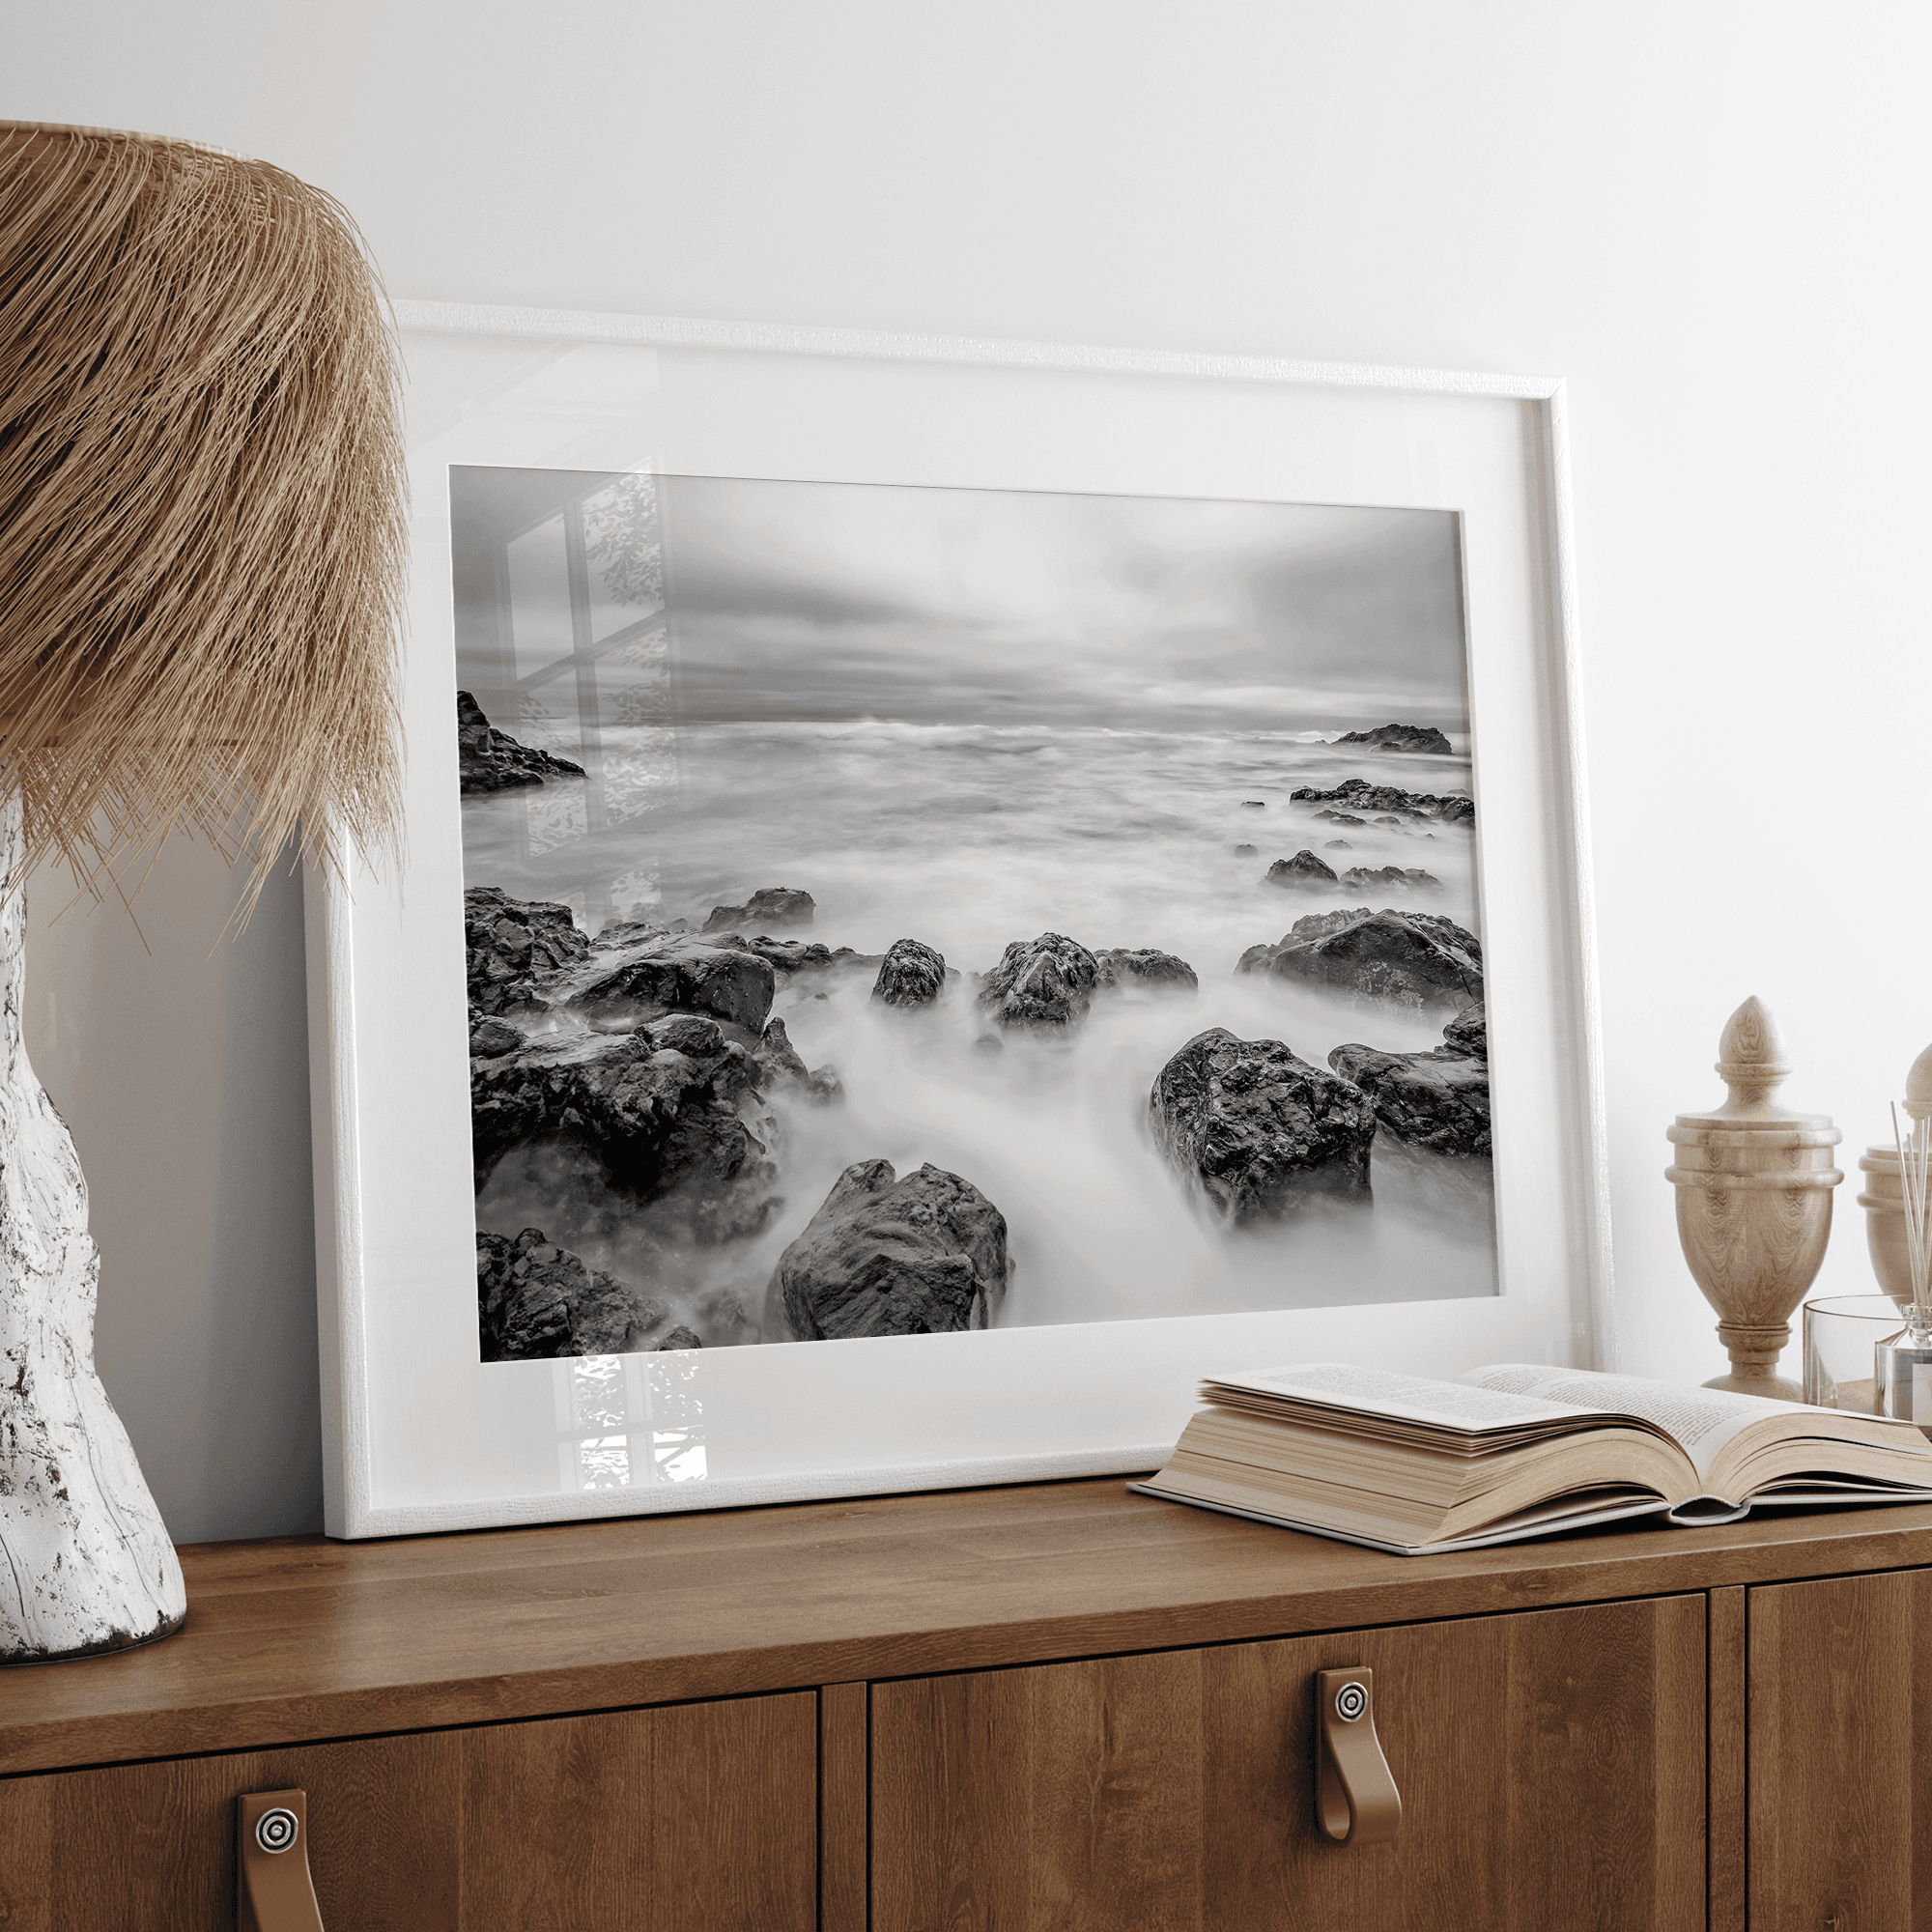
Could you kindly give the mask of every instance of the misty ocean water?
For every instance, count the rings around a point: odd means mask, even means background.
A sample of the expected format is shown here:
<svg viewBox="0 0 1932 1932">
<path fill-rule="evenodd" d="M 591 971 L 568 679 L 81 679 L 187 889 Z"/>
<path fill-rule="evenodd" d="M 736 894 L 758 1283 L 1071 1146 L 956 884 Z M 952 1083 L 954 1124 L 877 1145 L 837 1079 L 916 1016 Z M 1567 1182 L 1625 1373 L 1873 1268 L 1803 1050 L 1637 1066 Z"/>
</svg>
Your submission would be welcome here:
<svg viewBox="0 0 1932 1932">
<path fill-rule="evenodd" d="M 1014 1271 L 995 1326 L 1481 1294 L 1497 1285 L 1489 1164 L 1411 1152 L 1378 1135 L 1369 1203 L 1311 1206 L 1270 1230 L 1232 1234 L 1212 1223 L 1156 1151 L 1147 1127 L 1149 1091 L 1165 1061 L 1204 1028 L 1283 1041 L 1318 1067 L 1345 1041 L 1403 1052 L 1437 1047 L 1448 1012 L 1405 1009 L 1234 970 L 1245 948 L 1281 939 L 1299 916 L 1350 905 L 1442 913 L 1479 933 L 1472 831 L 1466 823 L 1338 826 L 1289 794 L 1355 778 L 1430 794 L 1470 790 L 1467 756 L 1391 754 L 1292 735 L 863 723 L 603 727 L 600 776 L 463 801 L 467 883 L 620 916 L 701 924 L 712 908 L 776 886 L 811 894 L 814 923 L 781 934 L 876 955 L 903 937 L 936 948 L 958 976 L 934 1009 L 907 1014 L 871 1001 L 872 968 L 781 981 L 774 1009 L 808 1065 L 837 1070 L 844 1100 L 831 1109 L 780 1100 L 772 1110 L 782 1209 L 758 1238 L 723 1249 L 680 1249 L 607 1191 L 584 1156 L 534 1149 L 506 1156 L 478 1200 L 478 1226 L 509 1233 L 534 1225 L 591 1264 L 665 1295 L 710 1344 L 788 1338 L 766 1291 L 776 1264 L 848 1163 L 883 1156 L 901 1174 L 926 1161 L 965 1177 L 1006 1215 Z M 1065 1037 L 991 1037 L 972 989 L 1008 945 L 1050 931 L 1097 948 L 1159 948 L 1190 962 L 1200 992 L 1108 992 Z M 1442 883 L 1440 892 L 1388 886 L 1284 890 L 1264 881 L 1268 865 L 1308 848 L 1333 866 L 1422 867 Z M 596 829 L 586 803 L 563 796 L 602 784 L 624 816 Z"/>
</svg>

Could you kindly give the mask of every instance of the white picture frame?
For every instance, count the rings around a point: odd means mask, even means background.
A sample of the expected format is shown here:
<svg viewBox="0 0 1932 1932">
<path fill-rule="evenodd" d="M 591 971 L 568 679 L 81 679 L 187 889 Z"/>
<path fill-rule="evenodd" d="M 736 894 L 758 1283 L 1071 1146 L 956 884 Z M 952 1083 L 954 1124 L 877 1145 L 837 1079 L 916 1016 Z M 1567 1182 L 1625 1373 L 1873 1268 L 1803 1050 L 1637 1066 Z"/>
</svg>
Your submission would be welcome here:
<svg viewBox="0 0 1932 1932">
<path fill-rule="evenodd" d="M 1506 1358 L 1614 1367 L 1616 1351 L 1562 382 L 1552 379 L 401 301 L 409 384 L 412 568 L 405 684 L 407 856 L 403 875 L 306 876 L 327 1529 L 346 1538 L 1144 1470 L 1159 1463 L 1193 1406 L 1199 1377 L 1340 1356 L 1426 1372 Z M 482 1364 L 477 1342 L 449 566 L 448 469 L 452 462 L 1451 509 L 1462 514 L 1496 1136 L 1497 1294 L 1478 1297 L 570 1360 Z"/>
</svg>

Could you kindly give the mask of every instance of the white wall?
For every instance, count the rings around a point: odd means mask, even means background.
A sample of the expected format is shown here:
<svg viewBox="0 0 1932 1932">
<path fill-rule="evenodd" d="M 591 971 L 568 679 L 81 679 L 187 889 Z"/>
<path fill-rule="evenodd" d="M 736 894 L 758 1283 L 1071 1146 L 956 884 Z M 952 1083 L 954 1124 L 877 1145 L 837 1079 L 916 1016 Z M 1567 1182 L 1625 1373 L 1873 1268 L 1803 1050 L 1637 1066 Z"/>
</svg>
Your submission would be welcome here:
<svg viewBox="0 0 1932 1932">
<path fill-rule="evenodd" d="M 1624 1358 L 1637 1369 L 1701 1379 L 1722 1362 L 1675 1244 L 1663 1126 L 1720 1092 L 1709 1068 L 1723 1019 L 1752 990 L 1779 1016 L 1800 1068 L 1786 1096 L 1836 1115 L 1856 1154 L 1932 1031 L 1923 864 L 1915 854 L 1926 701 L 1927 360 L 1930 12 L 1923 5 L 1364 0 L 996 0 L 907 6 L 904 0 L 582 0 L 571 8 L 358 0 L 298 10 L 281 0 L 77 0 L 11 24 L 0 114 L 177 132 L 270 157 L 336 193 L 359 218 L 397 295 L 1560 373 L 1571 381 Z M 278 889 L 238 949 L 216 946 L 227 888 L 203 853 L 166 861 L 141 902 L 152 960 L 110 912 L 34 931 L 36 1055 L 88 1163 L 105 1259 L 99 1356 L 178 1538 L 292 1530 L 315 1521 L 318 1491 L 298 895 Z M 1867 1281 L 1854 1173 L 1820 1288 L 1859 1293 Z"/>
</svg>

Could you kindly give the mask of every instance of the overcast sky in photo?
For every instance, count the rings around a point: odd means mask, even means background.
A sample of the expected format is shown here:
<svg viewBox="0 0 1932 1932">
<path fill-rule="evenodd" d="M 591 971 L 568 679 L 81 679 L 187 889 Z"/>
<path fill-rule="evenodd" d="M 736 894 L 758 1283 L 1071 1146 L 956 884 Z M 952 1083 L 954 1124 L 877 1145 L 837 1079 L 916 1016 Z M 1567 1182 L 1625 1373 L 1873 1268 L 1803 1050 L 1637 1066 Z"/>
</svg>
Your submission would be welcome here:
<svg viewBox="0 0 1932 1932">
<path fill-rule="evenodd" d="M 875 717 L 927 723 L 1292 730 L 1408 722 L 1467 729 L 1456 520 L 1451 512 L 681 477 L 660 480 L 681 714 L 687 722 Z"/>
</svg>

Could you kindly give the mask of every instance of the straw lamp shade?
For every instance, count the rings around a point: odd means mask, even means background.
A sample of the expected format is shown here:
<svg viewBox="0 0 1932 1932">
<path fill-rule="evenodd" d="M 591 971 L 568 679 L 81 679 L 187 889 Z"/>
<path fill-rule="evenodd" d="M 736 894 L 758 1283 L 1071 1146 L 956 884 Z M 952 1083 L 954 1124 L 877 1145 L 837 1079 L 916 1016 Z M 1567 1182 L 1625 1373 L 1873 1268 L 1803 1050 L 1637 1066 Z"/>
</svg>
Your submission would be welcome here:
<svg viewBox="0 0 1932 1932">
<path fill-rule="evenodd" d="M 97 1261 L 73 1146 L 29 1067 L 20 1036 L 24 875 L 43 856 L 59 855 L 98 894 L 181 831 L 253 863 L 242 915 L 293 838 L 325 865 L 395 843 L 401 806 L 396 656 L 406 538 L 399 366 L 390 316 L 354 226 L 335 202 L 278 169 L 198 145 L 103 130 L 0 122 L 0 1662 L 108 1650 L 166 1634 L 185 1616 L 180 1569 L 126 1437 L 92 1368 Z"/>
</svg>

